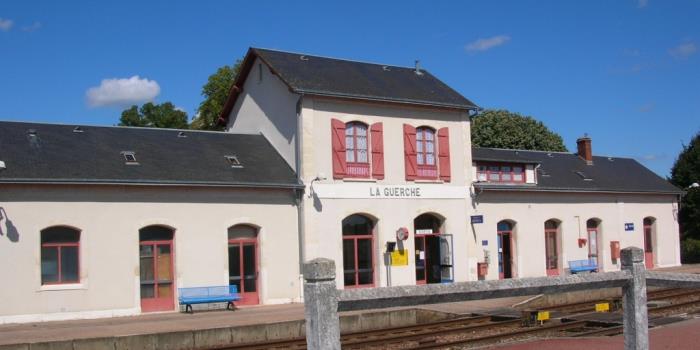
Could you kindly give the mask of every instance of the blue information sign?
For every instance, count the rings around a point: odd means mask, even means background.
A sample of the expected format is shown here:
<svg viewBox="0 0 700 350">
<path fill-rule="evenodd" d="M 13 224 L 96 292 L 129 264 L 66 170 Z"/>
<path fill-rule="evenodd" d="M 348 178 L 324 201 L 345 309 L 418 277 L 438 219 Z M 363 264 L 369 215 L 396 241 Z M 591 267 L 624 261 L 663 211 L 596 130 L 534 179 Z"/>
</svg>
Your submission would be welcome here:
<svg viewBox="0 0 700 350">
<path fill-rule="evenodd" d="M 472 215 L 471 218 L 471 223 L 474 224 L 479 224 L 483 223 L 483 215 Z"/>
<path fill-rule="evenodd" d="M 626 223 L 624 224 L 625 226 L 625 231 L 634 231 L 634 223 Z"/>
<path fill-rule="evenodd" d="M 482 240 L 482 246 L 488 246 L 488 240 Z"/>
</svg>

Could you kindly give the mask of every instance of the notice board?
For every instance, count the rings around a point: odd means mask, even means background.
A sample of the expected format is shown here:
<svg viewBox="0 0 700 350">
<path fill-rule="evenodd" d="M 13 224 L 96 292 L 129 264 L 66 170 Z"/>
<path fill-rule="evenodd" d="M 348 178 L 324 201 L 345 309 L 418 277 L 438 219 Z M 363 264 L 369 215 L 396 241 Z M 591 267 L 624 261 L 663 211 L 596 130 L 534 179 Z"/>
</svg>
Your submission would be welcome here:
<svg viewBox="0 0 700 350">
<path fill-rule="evenodd" d="M 391 265 L 394 266 L 407 266 L 408 264 L 408 251 L 407 249 L 401 250 L 396 250 L 392 252 L 391 253 Z"/>
</svg>

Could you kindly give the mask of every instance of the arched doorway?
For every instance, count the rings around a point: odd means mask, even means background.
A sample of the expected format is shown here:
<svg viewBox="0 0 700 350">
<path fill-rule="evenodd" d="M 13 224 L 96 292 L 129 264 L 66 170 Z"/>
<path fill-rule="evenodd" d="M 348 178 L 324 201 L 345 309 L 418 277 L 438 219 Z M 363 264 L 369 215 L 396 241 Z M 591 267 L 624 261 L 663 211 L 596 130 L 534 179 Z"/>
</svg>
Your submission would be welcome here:
<svg viewBox="0 0 700 350">
<path fill-rule="evenodd" d="M 237 303 L 239 305 L 254 305 L 259 304 L 258 265 L 258 249 L 257 245 L 258 229 L 250 225 L 241 224 L 233 226 L 228 229 L 228 252 L 229 274 L 229 285 L 236 285 L 241 298 Z"/>
<path fill-rule="evenodd" d="M 545 247 L 546 269 L 547 276 L 555 276 L 559 275 L 559 248 L 560 236 L 559 232 L 560 228 L 560 221 L 551 218 L 544 223 L 545 241 Z"/>
<path fill-rule="evenodd" d="M 656 227 L 655 218 L 651 217 L 647 217 L 643 219 L 644 242 L 645 264 L 646 269 L 652 269 L 654 266 L 654 238 L 656 235 L 655 229 Z"/>
<path fill-rule="evenodd" d="M 414 240 L 415 256 L 416 284 L 425 284 L 447 282 L 453 282 L 452 249 L 452 236 L 443 232 L 444 223 L 444 219 L 433 214 L 428 213 L 417 216 L 414 220 Z"/>
<path fill-rule="evenodd" d="M 168 227 L 157 225 L 151 225 L 139 230 L 140 285 L 140 290 L 141 308 L 142 312 L 169 311 L 175 309 L 174 296 L 174 253 L 173 244 L 174 230 Z"/>
<path fill-rule="evenodd" d="M 374 261 L 373 256 L 374 248 L 373 236 L 375 224 L 373 220 L 365 215 L 358 214 L 354 214 L 345 218 L 342 222 L 343 260 L 344 282 L 345 288 L 374 287 Z"/>
<path fill-rule="evenodd" d="M 599 254 L 600 230 L 601 224 L 601 220 L 593 218 L 588 220 L 587 221 L 588 247 L 588 259 L 594 260 L 599 272 L 601 269 L 598 258 Z"/>
<path fill-rule="evenodd" d="M 513 277 L 513 235 L 514 223 L 504 219 L 497 224 L 497 239 L 498 257 L 499 279 L 508 279 Z"/>
</svg>

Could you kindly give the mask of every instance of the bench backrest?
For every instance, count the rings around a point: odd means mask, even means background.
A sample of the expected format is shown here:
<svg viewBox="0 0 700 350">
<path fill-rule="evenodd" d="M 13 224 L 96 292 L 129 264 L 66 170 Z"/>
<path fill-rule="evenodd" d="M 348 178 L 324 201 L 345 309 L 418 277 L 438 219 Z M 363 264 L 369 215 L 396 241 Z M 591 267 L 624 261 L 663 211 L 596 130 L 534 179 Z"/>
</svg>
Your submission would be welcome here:
<svg viewBox="0 0 700 350">
<path fill-rule="evenodd" d="M 568 261 L 569 267 L 572 268 L 595 268 L 597 267 L 597 263 L 596 259 L 584 259 L 582 260 L 578 260 Z"/>
<path fill-rule="evenodd" d="M 184 298 L 199 297 L 206 297 L 225 296 L 238 293 L 237 286 L 233 285 L 227 286 L 219 286 L 201 287 L 179 288 L 179 296 Z"/>
</svg>

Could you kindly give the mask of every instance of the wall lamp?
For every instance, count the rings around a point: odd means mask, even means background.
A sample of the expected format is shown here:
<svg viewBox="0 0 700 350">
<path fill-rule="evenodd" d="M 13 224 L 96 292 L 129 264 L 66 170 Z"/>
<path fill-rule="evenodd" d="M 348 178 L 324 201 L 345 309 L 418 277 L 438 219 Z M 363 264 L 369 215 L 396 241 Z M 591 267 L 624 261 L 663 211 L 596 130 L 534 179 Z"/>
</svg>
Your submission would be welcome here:
<svg viewBox="0 0 700 350">
<path fill-rule="evenodd" d="M 313 187 L 313 183 L 316 181 L 323 181 L 327 179 L 326 175 L 323 173 L 318 173 L 316 177 L 315 178 L 311 180 L 310 185 L 309 193 L 308 197 L 310 198 L 312 197 L 314 192 Z"/>
</svg>

